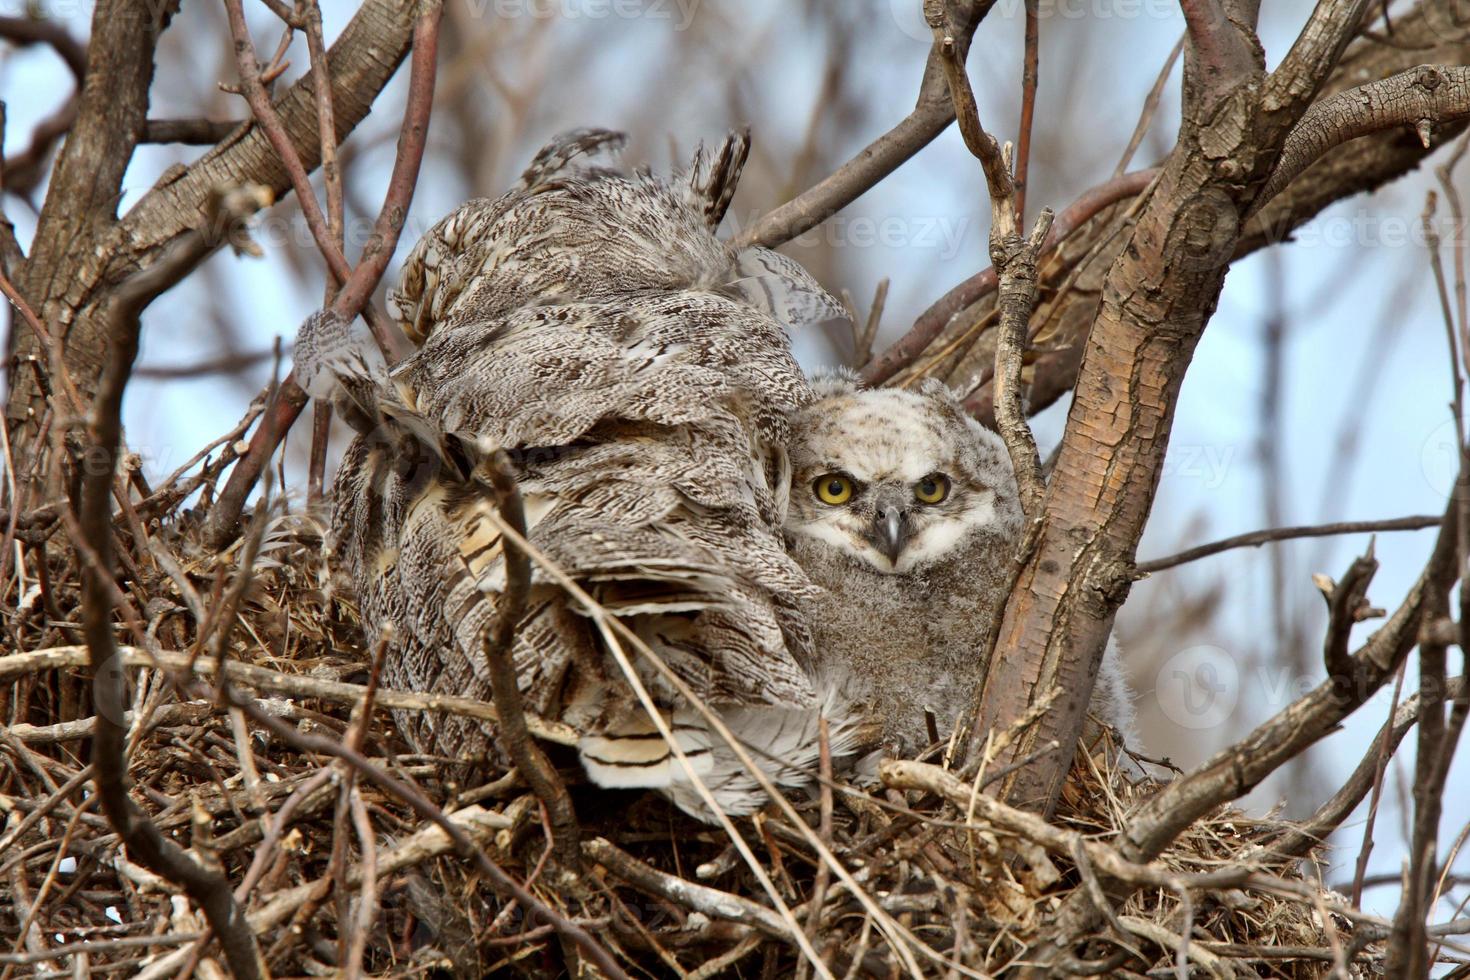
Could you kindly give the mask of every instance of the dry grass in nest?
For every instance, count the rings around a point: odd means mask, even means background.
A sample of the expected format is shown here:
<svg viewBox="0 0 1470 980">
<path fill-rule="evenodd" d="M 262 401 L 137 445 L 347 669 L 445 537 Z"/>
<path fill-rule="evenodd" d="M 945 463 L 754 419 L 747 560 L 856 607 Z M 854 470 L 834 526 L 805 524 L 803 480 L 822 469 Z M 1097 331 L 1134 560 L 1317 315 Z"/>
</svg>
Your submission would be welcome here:
<svg viewBox="0 0 1470 980">
<path fill-rule="evenodd" d="M 132 670 L 134 706 L 150 721 L 135 731 L 130 758 L 135 797 L 165 833 L 224 870 L 235 886 L 252 877 L 245 909 L 275 975 L 333 975 L 356 933 L 365 973 L 407 977 L 428 973 L 557 975 L 567 954 L 551 923 L 500 897 L 435 828 L 401 800 L 328 757 L 301 750 L 202 697 L 183 700 L 160 671 Z M 773 808 L 737 826 L 834 976 L 1002 974 L 1020 964 L 1073 892 L 1100 893 L 1109 882 L 1079 864 L 1080 840 L 1105 843 L 1127 826 L 1128 812 L 1157 785 L 1128 775 L 1108 742 L 1080 755 L 1054 822 L 1075 844 L 1038 843 L 925 791 L 838 786 L 830 793 L 830 827 L 823 829 L 819 796 L 795 801 L 802 828 Z M 76 569 L 53 547 L 45 585 L 5 597 L 15 654 L 0 660 L 0 700 L 8 726 L 0 734 L 0 930 L 8 975 L 67 976 L 80 972 L 140 976 L 221 975 L 200 916 L 159 879 L 125 858 L 86 784 L 90 697 L 80 637 Z M 571 752 L 550 747 L 582 820 L 585 874 L 573 877 L 548 858 L 549 825 L 543 806 L 516 776 L 479 762 L 407 755 L 381 707 L 367 728 L 362 753 L 441 807 L 496 863 L 550 906 L 596 935 L 632 975 L 775 976 L 811 973 L 766 893 L 720 829 L 697 823 L 651 794 L 602 792 L 585 785 Z M 1151 866 L 1181 879 L 1252 867 L 1262 880 L 1212 889 L 1140 888 L 1119 910 L 1112 926 L 1125 934 L 1093 955 L 1129 949 L 1132 972 L 1215 977 L 1319 977 L 1344 964 L 1357 976 L 1376 963 L 1381 928 L 1303 878 L 1293 862 L 1266 863 L 1262 848 L 1286 825 L 1224 809 L 1197 823 Z M 302 733 L 346 739 L 369 662 L 351 603 L 326 568 L 320 522 L 292 514 L 275 518 L 260 537 L 256 573 L 240 601 L 228 659 L 265 669 L 232 681 Z M 215 609 L 235 579 L 241 546 L 217 558 L 196 544 L 188 514 L 152 522 L 146 544 L 125 533 L 134 605 L 145 613 L 148 641 L 206 666 L 216 655 L 189 611 L 195 601 Z M 373 827 L 377 914 L 364 932 L 358 910 L 366 856 L 343 801 L 350 780 Z M 821 867 L 811 841 L 821 837 L 870 902 Z M 294 812 L 273 844 L 268 826 L 286 806 Z"/>
</svg>

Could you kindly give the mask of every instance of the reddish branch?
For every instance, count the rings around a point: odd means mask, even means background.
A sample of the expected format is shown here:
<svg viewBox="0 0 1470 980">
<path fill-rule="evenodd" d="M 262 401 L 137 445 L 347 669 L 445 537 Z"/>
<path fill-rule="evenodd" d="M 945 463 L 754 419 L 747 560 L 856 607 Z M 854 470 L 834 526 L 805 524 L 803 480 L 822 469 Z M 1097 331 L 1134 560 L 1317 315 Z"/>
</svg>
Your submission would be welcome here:
<svg viewBox="0 0 1470 980">
<path fill-rule="evenodd" d="M 881 385 L 910 364 L 938 337 L 953 317 L 995 291 L 999 279 L 993 266 L 965 280 L 947 292 L 920 315 L 909 332 L 865 365 L 859 374 L 863 382 L 871 386 Z M 1157 168 L 1128 173 L 1111 179 L 1090 189 L 1057 215 L 1042 250 L 1043 254 L 1052 251 L 1071 234 L 1109 206 L 1142 193 L 1158 174 Z"/>
<path fill-rule="evenodd" d="M 355 268 L 339 278 L 344 282 L 331 307 L 345 319 L 352 319 L 364 309 L 395 248 L 412 199 L 425 146 L 435 84 L 437 47 L 441 9 L 438 3 L 429 4 L 415 23 L 408 94 L 395 162 L 384 201 L 369 240 Z M 206 537 L 215 548 L 222 548 L 235 538 L 244 504 L 270 457 L 307 402 L 306 394 L 290 375 L 280 385 L 280 398 L 265 416 L 251 439 L 249 450 L 231 472 L 210 513 Z M 335 267 L 333 242 L 326 238 L 323 253 L 330 267 Z M 305 199 L 317 207 L 308 186 Z"/>
<path fill-rule="evenodd" d="M 1039 72 L 1039 0 L 1026 0 L 1022 84 L 1022 95 L 1015 167 L 1016 211 L 1019 220 L 1024 221 L 1033 123 Z"/>
</svg>

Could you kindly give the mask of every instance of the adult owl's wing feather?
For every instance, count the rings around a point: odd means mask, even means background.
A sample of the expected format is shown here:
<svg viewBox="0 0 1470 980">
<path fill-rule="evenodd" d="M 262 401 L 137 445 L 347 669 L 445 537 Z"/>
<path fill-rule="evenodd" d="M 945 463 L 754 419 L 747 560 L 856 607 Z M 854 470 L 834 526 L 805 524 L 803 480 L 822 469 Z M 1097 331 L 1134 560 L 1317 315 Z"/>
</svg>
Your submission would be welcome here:
<svg viewBox="0 0 1470 980">
<path fill-rule="evenodd" d="M 390 444 L 360 436 L 339 475 L 334 524 L 346 563 L 358 579 L 367 631 L 393 626 L 389 682 L 489 698 L 481 641 L 505 584 L 493 498 L 472 474 L 474 453 L 504 448 L 515 462 L 531 541 L 633 630 L 721 717 L 779 782 L 800 783 L 798 768 L 814 758 L 817 718 L 828 706 L 807 671 L 811 643 L 797 603 L 812 587 L 785 552 L 780 534 L 789 466 L 785 456 L 787 415 L 811 397 L 772 305 L 728 284 L 745 275 L 711 231 L 728 204 L 747 148 L 739 135 L 673 182 L 588 164 L 592 154 L 615 143 L 613 135 L 591 131 L 562 137 L 537 156 L 518 188 L 499 200 L 469 202 L 436 226 L 413 250 L 391 305 L 420 349 L 391 373 L 391 402 L 442 436 L 443 449 L 406 462 Z M 511 653 L 531 709 L 566 721 L 584 733 L 580 749 L 589 775 L 606 786 L 656 786 L 690 811 L 701 810 L 691 783 L 574 603 L 539 570 Z M 722 810 L 745 813 L 764 799 L 727 746 L 659 673 L 640 659 L 636 669 L 699 774 L 711 782 Z M 405 734 L 424 751 L 479 752 L 489 743 L 476 726 L 433 717 L 402 719 Z"/>
</svg>

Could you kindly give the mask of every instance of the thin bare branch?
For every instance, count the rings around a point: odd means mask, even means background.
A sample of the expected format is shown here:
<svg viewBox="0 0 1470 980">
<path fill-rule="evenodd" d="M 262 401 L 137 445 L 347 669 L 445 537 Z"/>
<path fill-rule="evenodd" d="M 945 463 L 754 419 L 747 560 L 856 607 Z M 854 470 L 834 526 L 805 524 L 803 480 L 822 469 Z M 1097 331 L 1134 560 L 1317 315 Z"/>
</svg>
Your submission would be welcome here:
<svg viewBox="0 0 1470 980">
<path fill-rule="evenodd" d="M 1261 530 L 1233 536 L 1189 549 L 1167 557 L 1140 562 L 1135 565 L 1135 574 L 1140 577 L 1237 548 L 1256 547 L 1266 543 L 1301 538 L 1332 536 L 1346 534 L 1420 530 L 1437 526 L 1442 522 L 1439 516 L 1423 515 L 1377 521 L 1341 522 L 1318 525 L 1294 526 Z"/>
</svg>

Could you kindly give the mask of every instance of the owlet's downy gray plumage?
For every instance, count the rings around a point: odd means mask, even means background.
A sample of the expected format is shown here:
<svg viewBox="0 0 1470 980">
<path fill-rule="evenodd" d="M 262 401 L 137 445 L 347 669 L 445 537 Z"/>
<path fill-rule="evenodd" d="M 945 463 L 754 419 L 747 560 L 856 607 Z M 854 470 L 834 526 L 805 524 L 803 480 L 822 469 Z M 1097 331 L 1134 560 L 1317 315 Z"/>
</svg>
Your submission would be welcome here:
<svg viewBox="0 0 1470 980">
<path fill-rule="evenodd" d="M 839 375 L 816 383 L 816 398 L 794 416 L 792 449 L 793 485 L 786 524 L 791 552 L 820 591 L 803 605 L 813 634 L 814 668 L 864 715 L 880 722 L 887 749 L 908 755 L 950 735 L 963 713 L 974 705 L 985 665 L 978 655 L 992 621 L 991 612 L 1005 589 L 1024 519 L 1011 461 L 1001 438 L 970 417 L 949 389 L 936 380 L 923 381 L 916 391 L 893 389 L 860 390 L 852 380 Z M 1130 736 L 1135 720 L 1116 646 L 1108 643 L 1089 711 L 1100 721 Z"/>
<path fill-rule="evenodd" d="M 539 153 L 509 194 L 465 203 L 430 230 L 411 252 L 388 305 L 418 349 L 390 371 L 345 324 L 320 314 L 304 323 L 296 351 L 296 373 L 313 396 L 328 395 L 358 432 L 335 479 L 332 522 L 336 559 L 353 580 L 369 647 L 386 642 L 385 682 L 394 687 L 492 700 L 483 642 L 506 584 L 501 532 L 485 466 L 497 450 L 507 454 L 524 501 L 529 542 L 642 640 L 716 715 L 778 786 L 807 785 L 819 752 L 818 719 L 827 716 L 839 757 L 875 718 L 893 743 L 913 745 L 910 702 L 924 704 L 950 724 L 971 670 L 962 653 L 979 625 L 964 618 L 1001 575 L 1019 519 L 1009 467 L 994 435 L 957 418 L 941 393 L 812 391 L 791 354 L 788 332 L 847 315 L 794 261 L 763 248 L 733 249 L 713 234 L 732 198 L 749 145 L 740 133 L 665 180 L 609 160 L 622 135 L 588 129 L 560 136 Z M 544 568 L 534 562 L 530 602 L 514 633 L 513 662 L 529 711 L 570 726 L 585 770 L 596 785 L 655 788 L 691 814 L 711 817 L 693 781 L 701 780 L 726 814 L 748 813 L 767 802 L 756 781 L 705 717 L 634 647 L 609 636 Z M 399 711 L 397 725 L 416 750 L 469 759 L 493 751 L 493 729 L 454 715 Z M 901 470 L 905 493 L 930 473 L 946 473 L 954 497 L 890 526 L 859 509 Z M 914 417 L 901 433 L 832 424 L 848 401 L 891 398 Z M 814 453 L 853 482 L 853 507 L 814 510 Z M 613 654 L 625 654 L 690 766 L 675 758 Z M 881 650 L 917 667 L 899 687 L 895 660 L 879 662 Z M 881 462 L 907 446 L 923 461 Z"/>
</svg>

